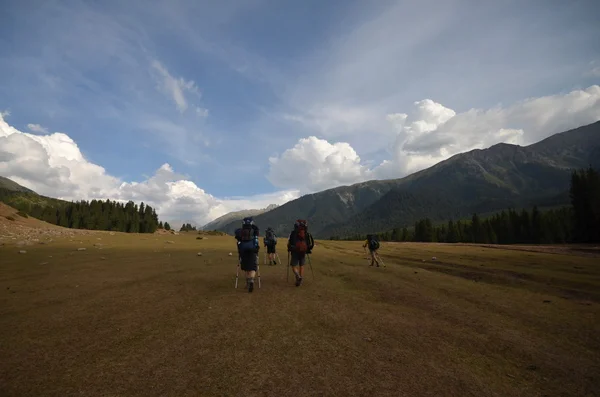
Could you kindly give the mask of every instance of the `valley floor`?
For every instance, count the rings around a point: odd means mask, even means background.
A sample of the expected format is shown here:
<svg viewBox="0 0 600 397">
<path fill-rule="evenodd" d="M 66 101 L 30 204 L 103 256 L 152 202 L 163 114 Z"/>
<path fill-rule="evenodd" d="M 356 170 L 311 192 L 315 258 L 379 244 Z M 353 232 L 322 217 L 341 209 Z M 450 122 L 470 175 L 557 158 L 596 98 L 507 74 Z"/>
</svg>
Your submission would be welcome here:
<svg viewBox="0 0 600 397">
<path fill-rule="evenodd" d="M 464 245 L 383 243 L 381 252 L 386 268 L 369 267 L 360 242 L 319 241 L 312 257 L 315 278 L 307 268 L 305 285 L 298 288 L 287 282 L 285 265 L 261 266 L 262 287 L 249 294 L 242 288 L 234 289 L 236 262 L 234 238 L 211 236 L 200 241 L 197 234 L 163 235 L 131 235 L 95 232 L 78 235 L 55 236 L 46 244 L 33 243 L 21 248 L 11 239 L 0 250 L 0 394 L 4 396 L 128 395 L 145 396 L 552 396 L 600 395 L 600 262 L 594 255 L 572 255 Z"/>
</svg>

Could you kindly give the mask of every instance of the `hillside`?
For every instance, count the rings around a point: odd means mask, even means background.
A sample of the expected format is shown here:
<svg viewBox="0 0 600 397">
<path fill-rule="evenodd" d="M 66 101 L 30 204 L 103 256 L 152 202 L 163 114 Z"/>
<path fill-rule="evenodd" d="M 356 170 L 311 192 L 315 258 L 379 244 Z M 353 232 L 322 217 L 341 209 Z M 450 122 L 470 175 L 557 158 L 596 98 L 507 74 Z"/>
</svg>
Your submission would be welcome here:
<svg viewBox="0 0 600 397">
<path fill-rule="evenodd" d="M 25 212 L 30 212 L 31 208 L 36 205 L 60 208 L 64 207 L 69 202 L 62 200 L 48 197 L 40 195 L 33 191 L 20 185 L 17 183 L 5 177 L 0 176 L 0 202 L 3 202 L 12 207 Z"/>
<path fill-rule="evenodd" d="M 255 221 L 263 229 L 269 226 L 274 227 L 279 234 L 288 232 L 296 218 L 308 218 L 311 231 L 318 237 L 325 238 L 334 235 L 375 232 L 410 224 L 424 217 L 442 220 L 455 217 L 467 216 L 473 212 L 485 213 L 510 207 L 532 206 L 536 204 L 559 205 L 568 203 L 568 189 L 571 170 L 598 165 L 600 161 L 600 121 L 592 124 L 554 135 L 542 141 L 525 147 L 507 144 L 498 144 L 486 149 L 479 149 L 456 155 L 431 167 L 401 179 L 381 181 L 372 181 L 336 188 L 305 196 L 285 204 L 270 212 L 256 216 Z M 236 226 L 229 224 L 221 230 L 231 233 Z"/>
<path fill-rule="evenodd" d="M 276 204 L 272 204 L 262 209 L 253 209 L 237 211 L 228 213 L 208 223 L 201 228 L 204 230 L 219 230 L 227 227 L 228 224 L 235 223 L 239 224 L 244 217 L 254 216 L 270 211 L 278 207 Z"/>
<path fill-rule="evenodd" d="M 334 223 L 343 222 L 378 200 L 395 186 L 395 181 L 372 181 L 349 186 L 345 186 L 327 190 L 319 193 L 305 195 L 270 211 L 254 217 L 256 223 L 262 231 L 271 226 L 279 236 L 289 233 L 296 219 L 301 218 L 310 220 L 310 231 L 318 231 Z M 224 226 L 221 230 L 231 234 L 239 227 L 239 222 L 232 222 Z"/>
<path fill-rule="evenodd" d="M 34 193 L 33 191 L 27 188 L 22 186 L 15 182 L 5 177 L 0 176 L 0 189 L 3 189 L 9 191 L 30 193 Z"/>
</svg>

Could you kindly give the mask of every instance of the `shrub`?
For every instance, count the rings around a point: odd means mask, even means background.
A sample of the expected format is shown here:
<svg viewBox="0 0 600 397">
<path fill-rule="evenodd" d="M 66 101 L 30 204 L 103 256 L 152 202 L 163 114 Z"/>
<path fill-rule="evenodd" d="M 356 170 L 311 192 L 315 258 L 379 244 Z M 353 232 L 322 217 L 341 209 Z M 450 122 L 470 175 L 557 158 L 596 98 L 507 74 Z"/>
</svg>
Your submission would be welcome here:
<svg viewBox="0 0 600 397">
<path fill-rule="evenodd" d="M 5 216 L 5 218 L 11 221 L 15 221 L 15 218 L 11 216 Z"/>
<path fill-rule="evenodd" d="M 18 215 L 24 218 L 28 218 L 28 214 L 23 211 L 18 211 L 17 214 Z"/>
</svg>

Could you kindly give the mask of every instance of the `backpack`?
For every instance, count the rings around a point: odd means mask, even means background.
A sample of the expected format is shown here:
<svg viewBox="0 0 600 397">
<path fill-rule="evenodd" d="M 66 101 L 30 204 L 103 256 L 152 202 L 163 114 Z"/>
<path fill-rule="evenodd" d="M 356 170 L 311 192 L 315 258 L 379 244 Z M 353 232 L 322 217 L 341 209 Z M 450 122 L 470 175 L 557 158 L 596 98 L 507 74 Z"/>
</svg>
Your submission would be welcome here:
<svg viewBox="0 0 600 397">
<path fill-rule="evenodd" d="M 307 228 L 307 224 L 305 220 L 297 220 L 294 226 L 294 231 L 293 233 L 294 237 L 292 245 L 295 252 L 300 254 L 304 254 L 313 249 L 314 243 L 312 236 L 308 232 Z"/>
<path fill-rule="evenodd" d="M 368 245 L 370 250 L 373 251 L 379 249 L 380 245 L 377 236 L 370 235 L 369 237 L 368 235 Z"/>
<path fill-rule="evenodd" d="M 242 228 L 236 230 L 236 238 L 238 241 L 238 250 L 241 252 L 255 251 L 259 248 L 258 239 L 258 227 L 252 224 L 243 224 Z"/>
<path fill-rule="evenodd" d="M 266 230 L 266 232 L 265 243 L 270 246 L 273 246 L 277 244 L 277 238 L 274 232 L 271 228 L 270 228 Z"/>
</svg>

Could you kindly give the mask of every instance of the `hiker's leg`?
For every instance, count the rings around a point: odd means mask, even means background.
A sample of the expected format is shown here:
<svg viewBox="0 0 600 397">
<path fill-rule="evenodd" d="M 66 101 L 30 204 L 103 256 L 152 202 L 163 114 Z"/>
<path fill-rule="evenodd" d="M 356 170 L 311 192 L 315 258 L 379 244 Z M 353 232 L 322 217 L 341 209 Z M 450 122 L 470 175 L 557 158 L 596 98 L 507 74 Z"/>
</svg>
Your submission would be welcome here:
<svg viewBox="0 0 600 397">
<path fill-rule="evenodd" d="M 375 263 L 376 262 L 375 251 L 371 250 L 370 252 L 371 258 L 371 265 L 372 267 Z"/>
<path fill-rule="evenodd" d="M 299 274 L 300 278 L 302 278 L 304 273 L 304 266 L 306 262 L 306 257 L 305 255 L 301 257 L 298 262 L 299 266 Z"/>
<path fill-rule="evenodd" d="M 242 270 L 244 270 L 246 274 L 246 281 L 250 292 L 252 292 L 254 284 L 254 280 L 256 273 L 258 263 L 258 257 L 255 253 L 252 252 L 248 253 L 243 253 L 241 262 L 242 266 Z"/>
<path fill-rule="evenodd" d="M 298 257 L 295 253 L 291 253 L 290 264 L 290 265 L 292 268 L 293 272 L 297 279 L 299 276 L 299 262 Z"/>
</svg>

